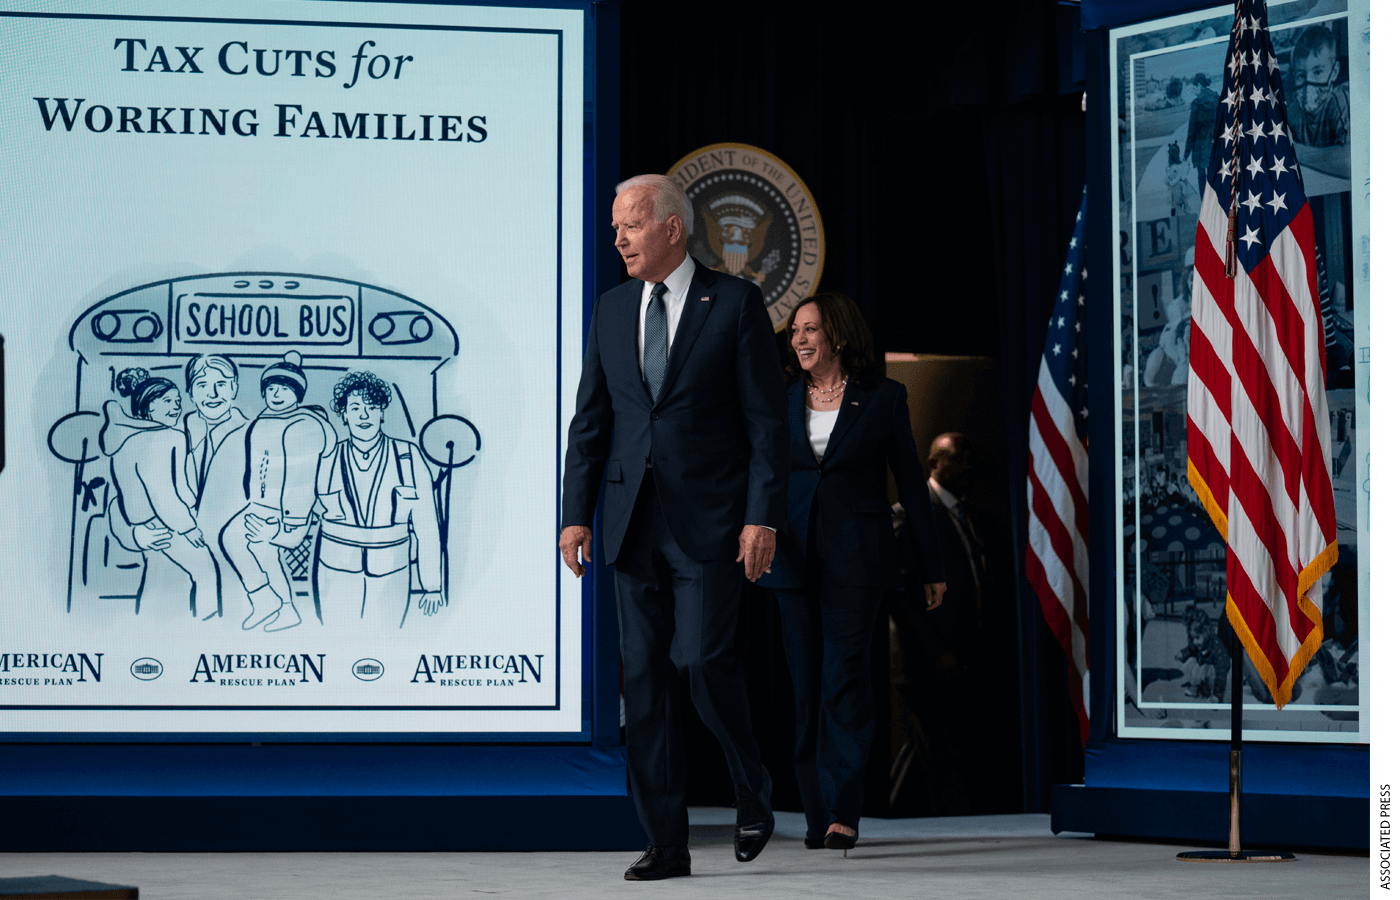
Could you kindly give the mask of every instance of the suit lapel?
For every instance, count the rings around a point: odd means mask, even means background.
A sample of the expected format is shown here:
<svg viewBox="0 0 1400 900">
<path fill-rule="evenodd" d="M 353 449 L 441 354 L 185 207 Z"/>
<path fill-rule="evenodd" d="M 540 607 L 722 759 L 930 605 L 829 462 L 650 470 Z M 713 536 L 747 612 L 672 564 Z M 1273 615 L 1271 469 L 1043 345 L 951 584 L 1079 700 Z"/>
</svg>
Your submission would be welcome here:
<svg viewBox="0 0 1400 900">
<path fill-rule="evenodd" d="M 794 454 L 800 454 L 802 458 L 810 462 L 812 467 L 817 467 L 818 463 L 812 450 L 806 424 L 805 382 L 800 379 L 789 387 L 789 425 Z"/>
<path fill-rule="evenodd" d="M 675 383 L 683 366 L 701 331 L 713 304 L 715 278 L 714 273 L 697 262 L 674 339 L 671 344 L 667 362 L 666 375 L 657 398 L 657 404 L 664 400 Z"/>
<path fill-rule="evenodd" d="M 856 421 L 869 405 L 869 394 L 853 384 L 848 384 L 843 397 L 843 401 L 823 458 L 824 462 L 829 461 L 841 440 L 851 429 Z"/>
</svg>

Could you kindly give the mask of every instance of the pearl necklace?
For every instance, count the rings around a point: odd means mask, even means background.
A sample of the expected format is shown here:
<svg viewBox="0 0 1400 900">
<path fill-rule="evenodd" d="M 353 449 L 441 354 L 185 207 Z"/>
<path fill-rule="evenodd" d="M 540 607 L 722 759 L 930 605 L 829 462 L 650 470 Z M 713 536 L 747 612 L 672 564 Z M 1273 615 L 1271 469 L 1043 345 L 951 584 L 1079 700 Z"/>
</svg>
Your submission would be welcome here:
<svg viewBox="0 0 1400 900">
<path fill-rule="evenodd" d="M 822 389 L 815 386 L 815 384 L 808 380 L 808 390 L 816 402 L 827 403 L 834 402 L 840 399 L 843 394 L 848 380 L 844 377 L 839 384 L 829 389 Z"/>
</svg>

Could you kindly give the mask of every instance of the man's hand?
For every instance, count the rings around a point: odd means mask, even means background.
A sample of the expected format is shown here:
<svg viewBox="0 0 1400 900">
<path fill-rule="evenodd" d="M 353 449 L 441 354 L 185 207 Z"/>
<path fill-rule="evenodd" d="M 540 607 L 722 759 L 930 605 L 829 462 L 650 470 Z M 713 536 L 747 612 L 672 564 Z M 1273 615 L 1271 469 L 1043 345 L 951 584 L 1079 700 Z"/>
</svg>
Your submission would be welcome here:
<svg viewBox="0 0 1400 900">
<path fill-rule="evenodd" d="M 278 536 L 278 523 L 276 519 L 266 520 L 252 513 L 244 515 L 244 523 L 248 543 L 268 543 Z"/>
<path fill-rule="evenodd" d="M 943 596 L 946 589 L 946 582 L 924 584 L 924 588 L 926 597 L 926 610 L 931 611 L 939 607 L 943 601 Z"/>
<path fill-rule="evenodd" d="M 133 526 L 132 531 L 133 539 L 139 549 L 144 551 L 155 550 L 165 550 L 170 546 L 172 531 L 160 524 L 158 520 L 152 520 L 152 523 Z"/>
<path fill-rule="evenodd" d="M 559 548 L 566 566 L 578 577 L 583 576 L 587 568 L 583 563 L 592 563 L 591 550 L 593 537 L 590 526 L 571 525 L 563 528 L 560 533 Z M 578 560 L 581 553 L 582 563 Z"/>
<path fill-rule="evenodd" d="M 744 562 L 745 576 L 749 581 L 754 582 L 769 568 L 776 551 L 776 534 L 770 529 L 756 524 L 745 524 L 739 538 L 739 554 L 736 560 Z"/>
</svg>

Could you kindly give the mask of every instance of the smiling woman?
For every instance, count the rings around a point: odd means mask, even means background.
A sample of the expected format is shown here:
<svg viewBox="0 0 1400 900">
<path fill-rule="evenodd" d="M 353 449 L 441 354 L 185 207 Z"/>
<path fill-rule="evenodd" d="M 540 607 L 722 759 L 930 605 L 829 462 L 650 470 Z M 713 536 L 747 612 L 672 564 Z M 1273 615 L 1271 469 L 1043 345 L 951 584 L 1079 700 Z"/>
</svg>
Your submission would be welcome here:
<svg viewBox="0 0 1400 900">
<path fill-rule="evenodd" d="M 781 613 L 784 644 L 794 687 L 798 734 L 793 758 L 807 824 L 806 847 L 848 850 L 855 846 L 864 799 L 862 783 L 876 725 L 869 649 L 883 590 L 898 587 L 900 576 L 891 512 L 886 493 L 886 466 L 893 472 L 916 549 L 915 574 L 924 585 L 929 611 L 941 604 L 945 583 L 930 499 L 912 436 L 905 387 L 879 375 L 873 364 L 872 336 L 853 300 L 841 294 L 820 292 L 795 306 L 787 327 L 792 353 L 787 367 L 791 469 L 786 526 L 780 530 L 776 557 L 760 584 L 775 589 Z"/>
</svg>

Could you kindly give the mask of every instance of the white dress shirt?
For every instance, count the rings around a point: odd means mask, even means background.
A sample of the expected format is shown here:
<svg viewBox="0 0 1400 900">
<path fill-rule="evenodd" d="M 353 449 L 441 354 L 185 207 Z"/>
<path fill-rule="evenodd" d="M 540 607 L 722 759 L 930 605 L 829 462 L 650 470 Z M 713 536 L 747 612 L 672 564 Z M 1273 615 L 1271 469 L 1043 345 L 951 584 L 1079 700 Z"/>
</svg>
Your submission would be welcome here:
<svg viewBox="0 0 1400 900">
<path fill-rule="evenodd" d="M 696 262 L 687 254 L 681 264 L 663 280 L 667 291 L 662 298 L 665 308 L 667 324 L 667 343 L 668 351 L 674 340 L 685 303 L 687 294 L 696 269 Z M 641 368 L 645 350 L 645 328 L 646 312 L 650 301 L 654 283 L 644 281 L 638 316 L 637 342 L 638 346 L 638 364 Z"/>
<path fill-rule="evenodd" d="M 819 411 L 805 406 L 806 427 L 811 448 L 816 459 L 819 463 L 823 460 L 826 449 L 840 410 Z"/>
<path fill-rule="evenodd" d="M 930 475 L 928 481 L 930 492 L 930 499 L 941 503 L 951 511 L 955 511 L 960 501 L 955 495 L 945 489 Z"/>
</svg>

